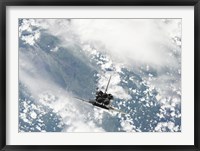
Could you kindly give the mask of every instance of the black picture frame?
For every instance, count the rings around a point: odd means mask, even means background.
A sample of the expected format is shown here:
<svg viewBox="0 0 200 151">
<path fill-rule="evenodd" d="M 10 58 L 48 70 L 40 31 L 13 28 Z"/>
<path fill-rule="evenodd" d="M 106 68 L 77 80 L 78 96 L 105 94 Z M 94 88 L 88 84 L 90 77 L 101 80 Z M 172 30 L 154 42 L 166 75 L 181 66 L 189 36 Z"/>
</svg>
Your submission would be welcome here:
<svg viewBox="0 0 200 151">
<path fill-rule="evenodd" d="M 164 150 L 183 151 L 181 150 L 193 151 L 200 150 L 200 95 L 199 90 L 200 82 L 199 78 L 200 74 L 200 21 L 200 0 L 1 0 L 0 3 L 0 72 L 1 70 L 0 79 L 0 149 L 3 150 L 52 150 L 88 150 L 100 150 L 104 151 L 117 150 L 125 150 L 129 151 L 134 150 Z M 104 145 L 99 146 L 89 145 L 77 145 L 57 146 L 53 145 L 49 146 L 45 145 L 37 146 L 24 146 L 6 145 L 6 75 L 6 14 L 6 7 L 9 6 L 65 6 L 63 5 L 70 6 L 194 6 L 194 21 L 195 19 L 194 28 L 195 32 L 194 51 L 195 55 L 194 60 L 195 73 L 194 82 L 195 83 L 194 88 L 195 103 L 194 110 L 195 108 L 194 117 L 195 124 L 194 131 L 194 145 L 125 145 L 117 145 L 113 146 L 109 145 L 104 146 Z"/>
</svg>

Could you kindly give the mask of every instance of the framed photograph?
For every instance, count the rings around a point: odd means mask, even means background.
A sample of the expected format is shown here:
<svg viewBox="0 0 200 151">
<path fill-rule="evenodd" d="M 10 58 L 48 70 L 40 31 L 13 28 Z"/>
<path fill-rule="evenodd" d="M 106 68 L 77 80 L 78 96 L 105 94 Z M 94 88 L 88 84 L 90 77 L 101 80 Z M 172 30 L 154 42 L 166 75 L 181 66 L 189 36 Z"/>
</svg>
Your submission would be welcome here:
<svg viewBox="0 0 200 151">
<path fill-rule="evenodd" d="M 62 1 L 44 0 L 37 1 L 29 0 L 5 0 L 0 3 L 1 8 L 0 25 L 1 77 L 0 84 L 1 88 L 0 95 L 0 150 L 93 150 L 97 149 L 102 151 L 113 150 L 184 150 L 193 151 L 200 150 L 199 109 L 199 69 L 200 7 L 200 1 L 184 0 L 165 1 L 129 0 L 96 1 L 88 0 L 66 0 Z"/>
</svg>

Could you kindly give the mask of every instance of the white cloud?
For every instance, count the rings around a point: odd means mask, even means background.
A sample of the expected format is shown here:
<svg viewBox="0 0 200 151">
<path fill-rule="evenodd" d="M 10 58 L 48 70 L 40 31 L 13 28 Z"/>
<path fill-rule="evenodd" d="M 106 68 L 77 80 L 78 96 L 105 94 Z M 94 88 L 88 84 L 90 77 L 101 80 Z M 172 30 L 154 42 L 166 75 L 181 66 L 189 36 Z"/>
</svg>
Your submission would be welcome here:
<svg viewBox="0 0 200 151">
<path fill-rule="evenodd" d="M 175 127 L 175 123 L 174 123 L 170 121 L 168 122 L 159 122 L 155 128 L 155 132 L 162 132 L 167 130 L 171 132 L 176 132 L 181 130 L 180 126 L 176 125 Z"/>
<path fill-rule="evenodd" d="M 158 65 L 162 65 L 168 63 L 167 59 L 173 60 L 173 58 L 166 57 L 166 49 L 169 49 L 164 46 L 170 46 L 169 50 L 170 49 L 179 49 L 172 43 L 171 38 L 175 35 L 173 34 L 175 31 L 176 35 L 180 35 L 179 27 L 177 27 L 180 20 L 173 19 L 176 21 L 171 20 L 168 24 L 162 22 L 162 20 L 144 19 L 109 19 L 111 20 L 105 19 L 80 19 L 76 20 L 71 20 L 71 27 L 76 34 L 79 35 L 81 41 L 87 43 L 94 45 L 99 51 L 102 51 L 108 53 L 113 57 L 122 61 L 126 63 L 137 62 L 150 63 Z"/>
<path fill-rule="evenodd" d="M 34 19 L 23 19 L 21 25 L 19 27 L 19 37 L 20 37 L 22 41 L 24 41 L 25 44 L 29 44 L 29 45 L 33 46 L 35 43 L 40 37 L 40 33 L 39 29 L 34 29 L 34 30 L 31 28 L 39 27 L 39 26 Z M 25 35 L 22 35 L 23 32 L 27 32 L 29 34 Z"/>
<path fill-rule="evenodd" d="M 58 20 L 60 19 L 37 19 L 35 24 L 37 24 L 46 29 L 52 34 L 60 37 L 63 41 L 63 45 L 68 45 L 73 42 L 78 41 L 82 43 L 90 44 L 94 46 L 99 51 L 110 54 L 114 59 L 124 63 L 130 64 L 138 62 L 141 63 L 149 63 L 153 65 L 157 65 L 161 66 L 167 64 L 172 66 L 176 64 L 175 60 L 173 56 L 168 56 L 169 51 L 180 51 L 179 47 L 181 43 L 181 19 L 71 19 L 70 21 L 66 19 Z"/>
</svg>

